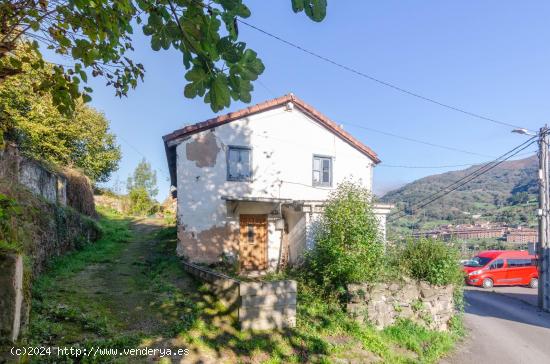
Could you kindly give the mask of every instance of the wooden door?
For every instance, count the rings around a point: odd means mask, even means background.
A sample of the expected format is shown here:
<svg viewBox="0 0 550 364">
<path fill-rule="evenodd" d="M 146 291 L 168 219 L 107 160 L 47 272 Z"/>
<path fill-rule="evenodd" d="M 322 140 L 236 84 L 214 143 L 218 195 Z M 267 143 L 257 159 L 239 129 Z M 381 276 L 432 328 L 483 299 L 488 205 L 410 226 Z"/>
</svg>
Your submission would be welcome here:
<svg viewBox="0 0 550 364">
<path fill-rule="evenodd" d="M 240 252 L 241 268 L 245 270 L 262 270 L 267 268 L 267 242 L 268 236 L 267 231 L 267 215 L 244 215 L 240 214 Z"/>
</svg>

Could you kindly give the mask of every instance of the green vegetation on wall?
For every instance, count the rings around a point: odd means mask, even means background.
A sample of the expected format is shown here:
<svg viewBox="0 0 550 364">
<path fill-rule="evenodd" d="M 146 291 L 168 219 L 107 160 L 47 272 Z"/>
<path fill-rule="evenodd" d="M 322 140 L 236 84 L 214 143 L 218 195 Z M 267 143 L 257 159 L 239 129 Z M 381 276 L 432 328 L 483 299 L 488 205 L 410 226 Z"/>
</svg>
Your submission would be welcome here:
<svg viewBox="0 0 550 364">
<path fill-rule="evenodd" d="M 21 208 L 14 199 L 11 198 L 4 194 L 0 193 L 0 253 L 5 252 L 20 252 L 22 246 L 20 241 L 18 238 L 18 228 L 15 220 L 21 213 Z"/>
</svg>

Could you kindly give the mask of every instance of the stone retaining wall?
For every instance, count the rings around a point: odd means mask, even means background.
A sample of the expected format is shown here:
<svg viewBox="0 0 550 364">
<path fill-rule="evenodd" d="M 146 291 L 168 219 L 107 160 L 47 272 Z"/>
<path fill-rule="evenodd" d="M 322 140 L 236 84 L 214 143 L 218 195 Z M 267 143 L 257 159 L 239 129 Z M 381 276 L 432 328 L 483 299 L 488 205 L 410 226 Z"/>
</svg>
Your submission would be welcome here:
<svg viewBox="0 0 550 364">
<path fill-rule="evenodd" d="M 64 176 L 54 173 L 35 161 L 21 156 L 16 146 L 12 144 L 7 144 L 4 149 L 0 149 L 0 168 L 1 166 L 0 178 L 4 178 L 12 180 L 23 185 L 36 194 L 41 196 L 51 203 L 67 204 L 67 197 L 66 192 L 67 180 Z"/>
<path fill-rule="evenodd" d="M 449 322 L 455 312 L 453 297 L 453 286 L 436 286 L 423 282 L 404 280 L 403 282 L 395 283 L 351 284 L 347 286 L 349 300 L 347 306 L 347 312 L 361 322 L 367 320 L 380 329 L 394 324 L 398 318 L 408 319 L 434 330 L 445 331 L 449 329 Z"/>
<path fill-rule="evenodd" d="M 231 311 L 236 311 L 241 329 L 248 330 L 262 330 L 279 329 L 296 326 L 297 282 L 291 280 L 267 282 L 244 282 L 188 262 L 182 261 L 185 270 L 208 285 L 211 290 Z"/>
<path fill-rule="evenodd" d="M 0 252 L 0 341 L 5 340 L 15 341 L 20 333 L 28 325 L 31 302 L 30 292 L 32 281 L 40 274 L 51 259 L 72 250 L 79 249 L 99 239 L 101 232 L 96 222 L 90 218 L 84 216 L 75 211 L 45 202 L 39 207 L 40 218 L 33 217 L 31 220 L 25 217 L 19 219 L 18 223 L 24 227 L 30 224 L 35 224 L 34 230 L 29 229 L 28 236 L 23 237 L 23 251 L 18 255 Z M 23 267 L 23 257 L 28 258 L 29 264 Z"/>
</svg>

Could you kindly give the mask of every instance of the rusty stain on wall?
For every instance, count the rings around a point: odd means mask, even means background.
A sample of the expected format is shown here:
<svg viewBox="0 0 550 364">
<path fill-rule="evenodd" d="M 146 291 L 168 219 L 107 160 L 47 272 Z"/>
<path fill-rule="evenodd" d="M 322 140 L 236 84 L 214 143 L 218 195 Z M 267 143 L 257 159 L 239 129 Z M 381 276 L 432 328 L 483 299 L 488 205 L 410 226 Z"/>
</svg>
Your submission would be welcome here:
<svg viewBox="0 0 550 364">
<path fill-rule="evenodd" d="M 217 144 L 217 140 L 213 132 L 208 132 L 197 137 L 186 145 L 186 158 L 190 161 L 194 161 L 197 167 L 201 168 L 206 167 L 213 167 L 216 163 L 217 156 L 221 149 Z"/>
</svg>

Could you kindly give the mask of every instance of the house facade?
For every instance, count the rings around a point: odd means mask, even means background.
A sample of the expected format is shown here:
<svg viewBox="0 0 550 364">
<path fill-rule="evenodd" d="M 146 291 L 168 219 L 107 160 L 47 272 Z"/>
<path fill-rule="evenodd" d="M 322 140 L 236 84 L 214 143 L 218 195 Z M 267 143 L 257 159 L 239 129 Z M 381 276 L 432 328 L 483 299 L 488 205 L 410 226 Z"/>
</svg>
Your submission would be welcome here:
<svg viewBox="0 0 550 364">
<path fill-rule="evenodd" d="M 374 152 L 315 109 L 291 94 L 285 96 L 177 130 L 163 137 L 167 155 L 174 195 L 177 195 L 178 254 L 194 262 L 211 263 L 225 259 L 236 260 L 244 270 L 262 270 L 274 268 L 282 264 L 295 264 L 299 262 L 306 248 L 312 245 L 315 224 L 322 212 L 324 201 L 343 179 L 353 179 L 372 191 L 373 167 L 381 161 Z M 378 205 L 374 208 L 380 222 L 381 235 L 385 236 L 385 217 L 391 206 Z"/>
</svg>

